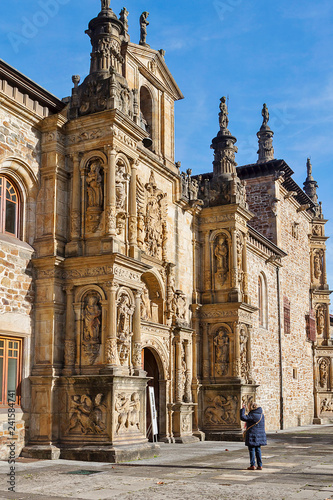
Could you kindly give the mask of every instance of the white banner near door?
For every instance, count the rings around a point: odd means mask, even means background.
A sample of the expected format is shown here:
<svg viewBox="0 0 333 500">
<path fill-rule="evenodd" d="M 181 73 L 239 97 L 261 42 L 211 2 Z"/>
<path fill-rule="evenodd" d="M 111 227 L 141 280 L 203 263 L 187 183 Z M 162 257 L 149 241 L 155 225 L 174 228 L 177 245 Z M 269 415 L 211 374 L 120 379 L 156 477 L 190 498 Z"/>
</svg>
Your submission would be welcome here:
<svg viewBox="0 0 333 500">
<path fill-rule="evenodd" d="M 157 436 L 158 435 L 158 431 L 157 414 L 155 401 L 154 388 L 149 386 L 148 388 L 149 392 L 150 409 L 151 415 L 152 426 L 153 436 Z"/>
</svg>

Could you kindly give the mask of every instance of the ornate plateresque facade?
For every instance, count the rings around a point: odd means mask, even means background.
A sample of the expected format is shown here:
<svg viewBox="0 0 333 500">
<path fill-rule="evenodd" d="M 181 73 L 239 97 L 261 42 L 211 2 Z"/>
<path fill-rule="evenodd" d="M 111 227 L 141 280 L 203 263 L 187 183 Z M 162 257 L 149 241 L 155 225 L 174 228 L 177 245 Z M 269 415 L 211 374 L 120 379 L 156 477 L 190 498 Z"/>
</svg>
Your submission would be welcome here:
<svg viewBox="0 0 333 500">
<path fill-rule="evenodd" d="M 2 406 L 7 406 L 7 393 L 14 394 L 19 415 L 17 450 L 26 456 L 111 461 L 156 455 L 159 446 L 147 442 L 151 435 L 147 384 L 154 388 L 158 419 L 158 440 L 183 443 L 204 439 L 241 439 L 240 407 L 255 399 L 267 412 L 267 427 L 271 430 L 333 419 L 333 342 L 330 335 L 329 296 L 326 274 L 324 219 L 309 159 L 303 191 L 292 178 L 293 170 L 282 160 L 275 159 L 267 105 L 263 106 L 257 163 L 236 167 L 236 138 L 230 134 L 226 98 L 220 99 L 219 130 L 211 145 L 214 151 L 213 172 L 193 177 L 191 170 L 182 174 L 174 158 L 174 102 L 183 97 L 164 61 L 164 51 L 154 51 L 147 43 L 148 12 L 142 13 L 140 44 L 129 41 L 127 13 L 125 7 L 117 18 L 108 1 L 102 1 L 101 12 L 90 22 L 87 32 L 92 44 L 90 73 L 83 81 L 75 74 L 71 97 L 60 101 L 1 61 L 0 66 L 1 98 L 0 181 L 6 188 L 6 205 L 1 200 L 0 236 L 1 350 L 6 368 L 15 358 L 16 376 L 3 371 Z M 6 432 L 0 440 L 0 452 L 5 456 Z"/>
</svg>

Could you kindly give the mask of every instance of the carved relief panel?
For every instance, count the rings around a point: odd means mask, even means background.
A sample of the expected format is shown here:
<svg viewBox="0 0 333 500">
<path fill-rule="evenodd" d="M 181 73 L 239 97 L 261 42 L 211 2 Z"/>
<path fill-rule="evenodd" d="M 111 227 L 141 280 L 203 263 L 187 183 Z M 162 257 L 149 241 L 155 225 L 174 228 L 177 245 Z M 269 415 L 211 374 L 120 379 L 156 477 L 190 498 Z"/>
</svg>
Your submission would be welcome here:
<svg viewBox="0 0 333 500">
<path fill-rule="evenodd" d="M 125 239 L 125 232 L 126 224 L 128 216 L 128 193 L 130 176 L 127 170 L 127 167 L 124 160 L 120 158 L 117 163 L 116 168 L 116 219 L 117 233 Z"/>
<path fill-rule="evenodd" d="M 141 405 L 139 393 L 135 392 L 131 394 L 127 394 L 123 392 L 116 394 L 115 401 L 115 431 L 116 435 L 122 435 L 134 430 L 140 430 L 140 413 Z"/>
<path fill-rule="evenodd" d="M 212 391 L 207 391 L 205 399 L 205 404 L 206 408 L 204 412 L 204 423 L 205 427 L 219 427 L 222 425 L 233 425 L 237 424 L 237 420 L 239 407 L 239 399 L 237 395 L 217 394 Z"/>
<path fill-rule="evenodd" d="M 69 423 L 67 429 L 67 433 L 84 435 L 95 434 L 102 434 L 106 432 L 106 406 L 104 402 L 104 395 L 100 393 L 94 397 L 88 394 L 71 396 L 69 412 Z"/>
</svg>

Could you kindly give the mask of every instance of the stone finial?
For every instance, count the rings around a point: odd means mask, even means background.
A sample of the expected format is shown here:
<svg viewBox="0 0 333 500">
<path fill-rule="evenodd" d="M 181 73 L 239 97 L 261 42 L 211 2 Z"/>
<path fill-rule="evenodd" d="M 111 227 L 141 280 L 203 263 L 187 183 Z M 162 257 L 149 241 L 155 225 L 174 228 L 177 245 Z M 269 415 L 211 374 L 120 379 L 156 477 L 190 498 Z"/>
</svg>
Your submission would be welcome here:
<svg viewBox="0 0 333 500">
<path fill-rule="evenodd" d="M 312 173 L 312 166 L 310 158 L 307 158 L 307 177 L 303 185 L 304 185 L 304 190 L 305 192 L 312 201 L 318 206 L 318 198 L 317 191 L 318 185 L 316 181 L 314 179 Z"/>
<path fill-rule="evenodd" d="M 225 96 L 220 99 L 220 108 L 219 119 L 220 129 L 223 133 L 223 131 L 227 131 L 229 122 L 228 115 L 228 108 L 226 102 L 226 98 Z"/>
<path fill-rule="evenodd" d="M 127 34 L 128 30 L 128 17 L 129 13 L 125 6 L 124 6 L 119 15 L 120 16 L 120 20 L 124 25 L 125 31 Z"/>
<path fill-rule="evenodd" d="M 220 129 L 217 135 L 212 142 L 211 148 L 214 149 L 214 160 L 213 164 L 214 168 L 214 177 L 219 177 L 221 176 L 232 179 L 232 175 L 236 173 L 236 167 L 235 154 L 238 150 L 235 146 L 237 139 L 233 137 L 228 129 L 229 120 L 228 115 L 228 110 L 225 97 L 220 98 L 220 106 L 219 121 Z"/>
<path fill-rule="evenodd" d="M 80 82 L 80 76 L 78 75 L 73 75 L 72 77 L 72 81 L 74 85 L 74 88 L 77 88 Z"/>
<path fill-rule="evenodd" d="M 139 44 L 143 46 L 149 47 L 150 46 L 146 43 L 147 35 L 147 27 L 149 24 L 148 20 L 149 12 L 146 12 L 146 11 L 142 13 L 140 17 L 140 40 Z"/>
<path fill-rule="evenodd" d="M 274 160 L 274 156 L 273 139 L 274 132 L 270 128 L 268 124 L 269 118 L 269 112 L 266 104 L 264 102 L 262 112 L 263 122 L 259 131 L 257 134 L 259 145 L 258 154 L 258 158 L 257 163 L 264 163 L 269 161 Z"/>
<path fill-rule="evenodd" d="M 101 0 L 101 11 L 110 9 L 110 0 Z"/>
</svg>

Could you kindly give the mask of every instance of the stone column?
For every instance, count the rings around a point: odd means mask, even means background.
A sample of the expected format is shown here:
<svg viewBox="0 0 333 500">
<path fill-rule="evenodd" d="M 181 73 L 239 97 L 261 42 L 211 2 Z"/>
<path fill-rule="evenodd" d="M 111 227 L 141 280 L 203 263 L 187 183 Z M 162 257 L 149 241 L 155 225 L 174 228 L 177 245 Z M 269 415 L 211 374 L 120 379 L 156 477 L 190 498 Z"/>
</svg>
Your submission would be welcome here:
<svg viewBox="0 0 333 500">
<path fill-rule="evenodd" d="M 249 383 L 254 383 L 252 371 L 252 325 L 248 325 L 248 331 L 247 350 L 247 361 L 248 367 Z"/>
<path fill-rule="evenodd" d="M 240 325 L 237 323 L 234 324 L 235 338 L 235 347 L 234 354 L 235 358 L 234 363 L 234 375 L 235 377 L 239 377 L 241 376 L 240 363 Z"/>
<path fill-rule="evenodd" d="M 109 290 L 108 317 L 108 321 L 107 336 L 105 346 L 105 363 L 107 367 L 114 367 L 119 365 L 118 353 L 117 348 L 117 309 L 116 298 L 117 288 L 116 284 L 112 282 L 113 283 L 109 283 Z"/>
<path fill-rule="evenodd" d="M 135 248 L 137 245 L 137 206 L 136 197 L 137 175 L 137 162 L 133 160 L 131 167 L 131 175 L 129 189 L 129 236 L 130 254 L 131 258 L 135 256 Z"/>
<path fill-rule="evenodd" d="M 247 252 L 247 235 L 244 235 L 243 256 L 243 273 L 244 271 L 243 280 L 243 287 L 244 301 L 245 303 L 249 303 L 248 279 L 248 273 Z"/>
<path fill-rule="evenodd" d="M 192 365 L 191 346 L 192 348 L 190 341 L 185 342 L 185 361 L 186 365 L 185 384 L 185 402 L 188 403 L 192 402 L 191 384 L 192 382 Z"/>
<path fill-rule="evenodd" d="M 237 233 L 235 229 L 233 229 L 232 232 L 232 260 L 231 281 L 231 285 L 233 289 L 237 289 L 238 287 L 238 273 L 237 252 Z"/>
<path fill-rule="evenodd" d="M 80 175 L 79 158 L 78 154 L 71 155 L 73 163 L 72 189 L 71 218 L 71 240 L 75 240 L 79 239 L 80 235 L 80 228 L 81 224 L 80 215 Z"/>
<path fill-rule="evenodd" d="M 73 306 L 74 306 L 75 322 L 75 333 L 74 333 L 76 342 L 77 350 L 76 348 L 75 366 L 75 370 L 76 374 L 80 374 L 81 368 L 81 303 L 74 303 Z"/>
<path fill-rule="evenodd" d="M 133 331 L 132 354 L 132 362 L 134 370 L 134 375 L 139 375 L 140 371 L 142 371 L 142 349 L 141 326 L 141 291 L 137 291 L 135 294 L 135 309 L 133 317 Z"/>
<path fill-rule="evenodd" d="M 183 398 L 183 392 L 182 361 L 182 344 L 181 340 L 179 336 L 175 337 L 176 353 L 176 398 L 175 396 L 176 403 L 181 403 Z"/>
<path fill-rule="evenodd" d="M 203 354 L 203 373 L 202 375 L 204 379 L 209 377 L 209 365 L 210 365 L 209 361 L 209 357 L 208 336 L 208 324 L 206 323 L 202 323 L 203 337 L 203 348 L 202 346 Z"/>
<path fill-rule="evenodd" d="M 108 146 L 107 150 L 108 158 L 108 164 L 107 187 L 107 198 L 106 221 L 106 234 L 110 236 L 116 236 L 116 172 L 116 159 L 117 151 Z"/>
<path fill-rule="evenodd" d="M 74 286 L 69 286 L 65 288 L 66 292 L 66 317 L 64 355 L 64 366 L 63 375 L 69 375 L 73 373 L 75 361 L 75 321 L 73 304 L 74 294 Z"/>
<path fill-rule="evenodd" d="M 323 285 L 327 284 L 327 278 L 326 261 L 326 252 L 324 249 L 323 258 Z"/>
</svg>

